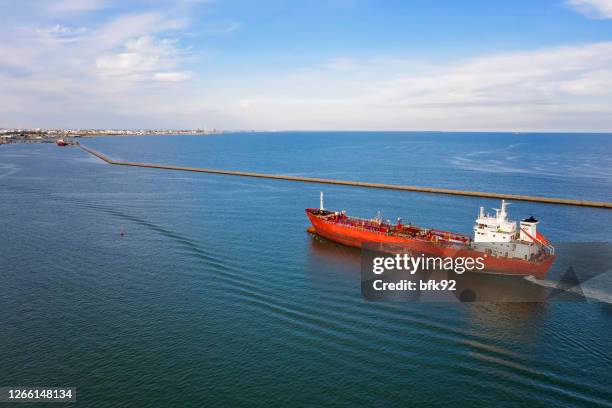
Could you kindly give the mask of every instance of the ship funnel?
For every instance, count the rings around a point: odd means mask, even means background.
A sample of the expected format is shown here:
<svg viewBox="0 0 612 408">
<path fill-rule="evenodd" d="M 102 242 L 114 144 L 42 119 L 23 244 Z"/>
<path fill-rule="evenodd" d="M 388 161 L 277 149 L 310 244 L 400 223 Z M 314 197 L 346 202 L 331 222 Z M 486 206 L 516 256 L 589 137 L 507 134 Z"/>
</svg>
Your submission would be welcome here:
<svg viewBox="0 0 612 408">
<path fill-rule="evenodd" d="M 538 233 L 537 232 L 537 224 L 540 222 L 532 216 L 528 218 L 520 221 L 520 240 L 528 242 L 534 242 L 537 238 Z"/>
<path fill-rule="evenodd" d="M 320 211 L 323 211 L 324 209 L 324 196 L 322 190 L 320 193 Z"/>
</svg>

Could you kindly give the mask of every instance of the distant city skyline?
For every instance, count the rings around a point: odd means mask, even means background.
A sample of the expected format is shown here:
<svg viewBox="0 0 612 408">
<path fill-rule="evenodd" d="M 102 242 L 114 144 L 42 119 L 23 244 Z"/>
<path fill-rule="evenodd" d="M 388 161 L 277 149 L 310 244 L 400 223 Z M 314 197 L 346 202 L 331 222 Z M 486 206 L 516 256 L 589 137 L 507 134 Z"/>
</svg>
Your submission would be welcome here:
<svg viewBox="0 0 612 408">
<path fill-rule="evenodd" d="M 612 132 L 612 0 L 565 0 L 494 2 L 480 0 L 457 2 L 336 0 L 299 2 L 218 0 L 141 1 L 84 0 L 30 1 L 0 0 L 0 124 L 0 128 L 42 128 L 193 129 L 197 128 L 279 130 L 580 131 Z"/>
</svg>

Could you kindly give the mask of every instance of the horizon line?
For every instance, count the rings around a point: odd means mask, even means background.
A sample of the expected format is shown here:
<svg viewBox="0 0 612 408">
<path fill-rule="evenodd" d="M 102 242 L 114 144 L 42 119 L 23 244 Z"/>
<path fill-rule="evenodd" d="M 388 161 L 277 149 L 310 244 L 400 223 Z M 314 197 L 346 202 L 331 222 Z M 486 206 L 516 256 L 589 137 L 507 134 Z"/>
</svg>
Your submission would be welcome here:
<svg viewBox="0 0 612 408">
<path fill-rule="evenodd" d="M 106 128 L 84 127 L 0 127 L 0 130 L 47 131 L 57 131 L 62 130 L 75 131 L 79 130 L 90 131 L 158 131 L 197 131 L 221 133 L 231 133 L 260 132 L 264 133 L 299 132 L 333 132 L 338 133 L 361 132 L 413 133 L 500 133 L 523 134 L 612 134 L 612 130 L 450 130 L 400 129 L 402 130 L 394 129 L 238 129 L 208 128 L 147 128 L 143 127 L 137 128 Z"/>
</svg>

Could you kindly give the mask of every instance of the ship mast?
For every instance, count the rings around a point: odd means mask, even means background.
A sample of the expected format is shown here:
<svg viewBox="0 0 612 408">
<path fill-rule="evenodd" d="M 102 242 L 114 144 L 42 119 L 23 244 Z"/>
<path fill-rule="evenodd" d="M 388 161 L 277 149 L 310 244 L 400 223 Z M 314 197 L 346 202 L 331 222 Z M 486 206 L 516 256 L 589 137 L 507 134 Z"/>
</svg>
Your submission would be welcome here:
<svg viewBox="0 0 612 408">
<path fill-rule="evenodd" d="M 324 211 L 324 196 L 322 190 L 320 193 L 320 211 Z"/>
<path fill-rule="evenodd" d="M 509 203 L 502 199 L 502 203 L 501 207 L 500 214 L 499 214 L 502 221 L 506 221 L 507 219 L 507 206 Z"/>
</svg>

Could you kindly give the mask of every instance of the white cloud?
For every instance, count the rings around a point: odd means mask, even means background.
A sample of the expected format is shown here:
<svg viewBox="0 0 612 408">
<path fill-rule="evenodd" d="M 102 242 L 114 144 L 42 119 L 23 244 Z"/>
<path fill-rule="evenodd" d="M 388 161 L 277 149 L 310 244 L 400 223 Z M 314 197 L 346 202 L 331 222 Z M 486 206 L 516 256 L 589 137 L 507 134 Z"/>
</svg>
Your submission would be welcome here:
<svg viewBox="0 0 612 408">
<path fill-rule="evenodd" d="M 127 41 L 145 36 L 150 36 L 175 30 L 185 27 L 186 21 L 181 19 L 164 17 L 163 13 L 159 12 L 144 12 L 146 13 L 128 14 L 121 15 L 108 22 L 98 29 L 95 33 L 99 46 L 109 48 L 122 45 Z"/>
<path fill-rule="evenodd" d="M 76 27 L 59 24 L 52 25 L 54 26 L 34 29 L 35 35 L 31 40 L 41 43 L 51 44 L 52 43 L 67 43 L 76 42 L 82 40 L 87 31 L 85 27 Z"/>
<path fill-rule="evenodd" d="M 141 13 L 121 13 L 113 12 L 101 14 L 92 13 L 107 3 L 93 1 L 77 2 L 61 1 L 41 3 L 41 7 L 23 9 L 31 17 L 28 23 L 5 24 L 0 34 L 0 55 L 11 57 L 0 59 L 0 126 L 135 126 L 135 121 L 156 120 L 154 104 L 161 105 L 169 99 L 180 97 L 177 93 L 181 83 L 195 78 L 195 74 L 185 67 L 194 55 L 189 46 L 182 46 L 177 39 L 187 24 L 189 8 L 185 7 L 178 12 L 171 3 L 169 9 L 157 8 Z M 93 12 L 89 15 L 80 14 L 78 20 L 71 20 L 57 14 L 60 8 L 68 12 Z M 66 21 L 78 21 L 78 26 L 70 25 Z"/>
<path fill-rule="evenodd" d="M 179 67 L 182 58 L 181 51 L 176 45 L 175 41 L 164 39 L 158 40 L 150 36 L 144 36 L 126 41 L 118 52 L 107 53 L 98 57 L 95 62 L 100 74 L 132 80 L 143 80 L 154 79 L 159 81 L 178 82 L 189 79 L 190 75 L 180 72 L 169 71 Z"/>
<path fill-rule="evenodd" d="M 72 33 L 74 31 L 72 28 L 58 24 L 56 24 L 56 25 L 48 30 L 46 31 L 52 34 L 55 34 L 64 35 Z"/>
<path fill-rule="evenodd" d="M 242 108 L 247 109 L 253 106 L 253 102 L 251 100 L 245 99 L 241 99 L 239 102 L 239 106 Z"/>
<path fill-rule="evenodd" d="M 351 70 L 338 73 L 327 68 L 306 70 L 298 75 L 277 79 L 281 84 L 272 90 L 264 90 L 252 98 L 255 107 L 242 115 L 253 128 L 370 129 L 492 130 L 612 130 L 612 42 L 567 47 L 550 48 L 540 50 L 486 55 L 465 60 L 428 66 L 414 65 L 409 61 L 391 64 L 399 68 L 394 72 L 386 59 L 351 63 Z"/>
<path fill-rule="evenodd" d="M 154 74 L 153 78 L 158 81 L 165 82 L 181 82 L 186 81 L 192 78 L 192 74 L 189 72 L 158 72 Z"/>
<path fill-rule="evenodd" d="M 420 74 L 395 80 L 384 90 L 378 93 L 378 97 L 390 103 L 405 104 L 442 104 L 446 105 L 495 103 L 499 104 L 558 103 L 566 98 L 603 93 L 612 96 L 612 90 L 609 90 L 612 71 L 612 43 L 599 43 L 582 46 L 554 48 L 530 52 L 520 52 L 480 57 L 460 63 L 424 75 Z"/>
<path fill-rule="evenodd" d="M 4 27 L 0 32 L 0 55 L 9 56 L 0 60 L 0 126 L 169 127 L 197 127 L 279 129 L 367 129 L 494 130 L 612 130 L 612 42 L 597 43 L 473 56 L 469 58 L 430 62 L 408 55 L 401 59 L 383 56 L 361 59 L 346 56 L 328 61 L 319 61 L 301 69 L 289 70 L 273 63 L 268 71 L 238 69 L 239 74 L 233 75 L 229 64 L 221 75 L 211 68 L 208 75 L 198 75 L 208 64 L 215 65 L 217 61 L 199 59 L 184 41 L 196 41 L 184 30 L 191 30 L 188 11 L 158 9 L 140 13 L 104 14 L 95 19 L 64 20 L 53 18 L 32 19 L 32 23 Z M 87 8 L 92 9 L 97 3 L 92 1 Z"/>
<path fill-rule="evenodd" d="M 603 19 L 608 19 L 612 18 L 612 0 L 568 0 L 568 4 L 572 7 L 577 11 L 587 16 L 592 18 Z"/>
</svg>

